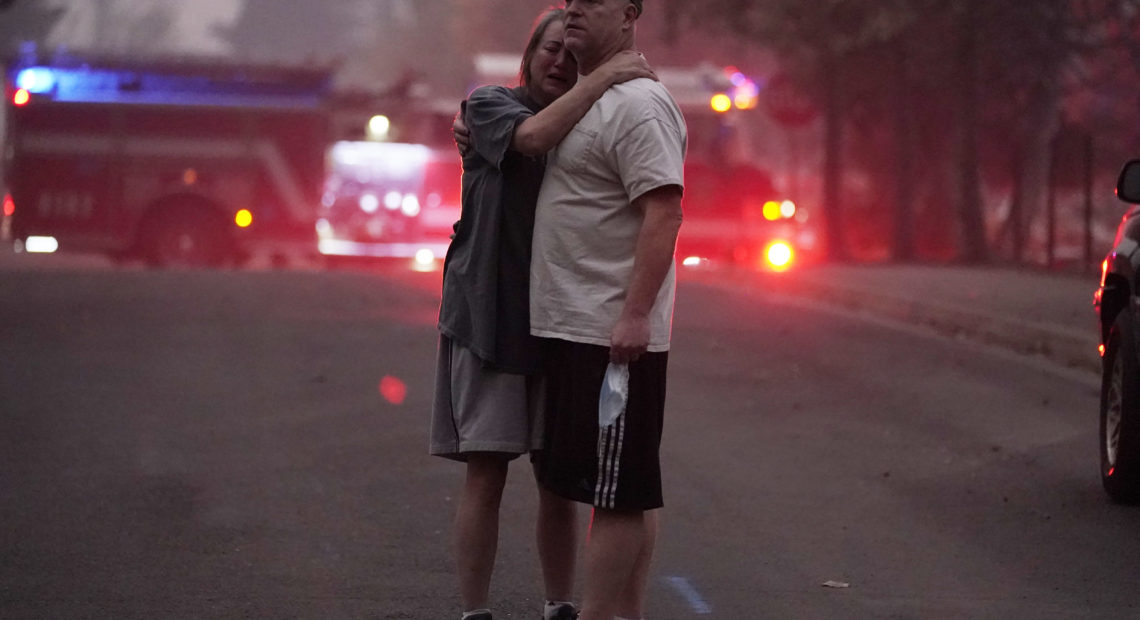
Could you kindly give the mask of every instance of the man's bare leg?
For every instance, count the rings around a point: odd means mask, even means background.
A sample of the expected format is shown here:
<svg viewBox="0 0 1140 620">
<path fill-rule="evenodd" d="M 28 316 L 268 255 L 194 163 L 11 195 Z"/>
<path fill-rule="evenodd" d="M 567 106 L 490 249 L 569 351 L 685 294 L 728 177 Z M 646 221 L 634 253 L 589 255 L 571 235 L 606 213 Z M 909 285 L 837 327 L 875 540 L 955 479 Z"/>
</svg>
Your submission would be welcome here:
<svg viewBox="0 0 1140 620">
<path fill-rule="evenodd" d="M 466 479 L 455 518 L 454 529 L 455 558 L 460 584 L 460 592 L 465 610 L 488 608 L 489 588 L 497 550 L 499 523 L 499 510 L 509 463 L 503 456 L 487 454 L 471 454 L 468 459 Z"/>
<path fill-rule="evenodd" d="M 646 538 L 641 553 L 638 557 L 626 586 L 622 592 L 616 610 L 616 615 L 623 618 L 636 619 L 642 618 L 644 614 L 645 599 L 651 564 L 659 523 L 659 510 L 645 511 L 645 528 Z"/>
<path fill-rule="evenodd" d="M 578 540 L 578 531 L 576 503 L 559 496 L 538 485 L 539 493 L 539 508 L 536 529 L 536 542 L 543 574 L 546 601 L 572 601 L 574 586 Z"/>
<path fill-rule="evenodd" d="M 633 576 L 634 570 L 648 542 L 645 513 L 640 511 L 624 512 L 595 508 L 585 553 L 585 573 L 584 598 L 580 620 L 612 620 L 623 594 Z"/>
</svg>

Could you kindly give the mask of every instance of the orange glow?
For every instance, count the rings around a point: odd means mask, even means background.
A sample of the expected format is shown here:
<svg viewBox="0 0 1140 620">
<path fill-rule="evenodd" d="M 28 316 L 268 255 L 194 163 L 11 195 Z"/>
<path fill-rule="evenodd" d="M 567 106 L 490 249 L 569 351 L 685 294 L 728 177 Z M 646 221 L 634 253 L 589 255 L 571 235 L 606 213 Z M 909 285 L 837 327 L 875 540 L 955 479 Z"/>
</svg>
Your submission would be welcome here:
<svg viewBox="0 0 1140 620">
<path fill-rule="evenodd" d="M 3 202 L 3 215 L 9 217 L 13 215 L 15 211 L 15 204 L 10 194 L 5 194 Z"/>
<path fill-rule="evenodd" d="M 241 228 L 247 228 L 252 224 L 253 218 L 252 213 L 247 209 L 240 209 L 235 215 L 234 221 L 237 226 Z"/>
<path fill-rule="evenodd" d="M 382 397 L 391 404 L 399 405 L 403 403 L 406 397 L 407 391 L 406 384 L 399 379 L 391 376 L 386 376 L 381 379 L 379 386 L 379 391 Z"/>
<path fill-rule="evenodd" d="M 766 220 L 773 221 L 780 219 L 781 215 L 781 207 L 780 203 L 773 201 L 768 201 L 763 206 L 763 215 Z"/>
<path fill-rule="evenodd" d="M 732 99 L 726 94 L 722 93 L 719 93 L 712 96 L 710 100 L 710 106 L 715 112 L 722 113 L 729 111 L 733 105 Z"/>
<path fill-rule="evenodd" d="M 749 93 L 740 93 L 735 96 L 734 103 L 735 107 L 742 110 L 749 110 L 757 107 L 758 97 Z"/>
<path fill-rule="evenodd" d="M 790 268 L 794 258 L 794 252 L 791 246 L 787 242 L 781 241 L 774 241 L 765 248 L 764 257 L 770 269 L 781 272 Z"/>
<path fill-rule="evenodd" d="M 198 174 L 195 169 L 189 168 L 184 171 L 183 176 L 183 183 L 188 186 L 196 184 L 198 180 Z"/>
<path fill-rule="evenodd" d="M 1100 357 L 1103 357 L 1105 353 L 1105 347 L 1103 344 L 1099 344 L 1101 345 L 1098 345 L 1098 350 Z"/>
<path fill-rule="evenodd" d="M 13 102 L 15 106 L 23 106 L 27 104 L 30 100 L 30 92 L 26 89 L 18 89 L 15 93 L 13 98 Z"/>
</svg>

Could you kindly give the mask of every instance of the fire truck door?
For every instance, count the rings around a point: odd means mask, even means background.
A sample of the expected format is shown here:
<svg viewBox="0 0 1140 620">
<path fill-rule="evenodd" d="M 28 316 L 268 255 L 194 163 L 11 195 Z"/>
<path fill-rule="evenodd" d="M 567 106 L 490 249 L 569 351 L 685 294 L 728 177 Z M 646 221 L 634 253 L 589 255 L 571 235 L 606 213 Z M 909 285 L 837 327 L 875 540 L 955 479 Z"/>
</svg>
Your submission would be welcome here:
<svg viewBox="0 0 1140 620">
<path fill-rule="evenodd" d="M 116 158 L 115 138 L 107 133 L 81 133 L 37 127 L 33 124 L 21 132 L 17 144 L 17 155 L 13 162 L 12 191 L 17 209 L 18 234 L 53 236 L 63 244 L 106 246 L 114 203 L 114 176 L 111 168 Z"/>
</svg>

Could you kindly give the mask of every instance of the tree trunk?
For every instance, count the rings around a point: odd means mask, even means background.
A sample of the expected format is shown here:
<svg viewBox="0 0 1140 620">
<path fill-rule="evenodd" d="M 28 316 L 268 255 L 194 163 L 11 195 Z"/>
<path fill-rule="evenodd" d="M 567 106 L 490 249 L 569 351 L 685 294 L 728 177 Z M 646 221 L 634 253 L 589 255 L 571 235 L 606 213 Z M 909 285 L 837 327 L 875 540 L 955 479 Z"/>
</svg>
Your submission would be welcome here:
<svg viewBox="0 0 1140 620">
<path fill-rule="evenodd" d="M 892 243 L 892 259 L 901 262 L 910 261 L 915 258 L 915 241 L 914 218 L 916 189 L 914 164 L 916 159 L 916 125 L 911 107 L 908 101 L 909 81 L 907 67 L 905 43 L 900 42 L 894 53 L 895 77 L 891 91 L 893 126 L 895 145 L 895 201 Z"/>
<path fill-rule="evenodd" d="M 1009 213 L 1003 231 L 1008 230 L 1008 237 L 1011 243 L 1011 260 L 1016 264 L 1020 264 L 1024 258 L 1026 236 L 1025 208 L 1027 192 L 1025 169 L 1025 159 L 1021 136 L 1015 136 L 1012 157 L 1012 188 Z"/>
<path fill-rule="evenodd" d="M 1061 110 L 1061 94 L 1054 82 L 1036 89 L 1027 109 L 1022 116 L 1021 127 L 1018 143 L 1021 160 L 1018 169 L 1021 174 L 1023 220 L 1021 245 L 1025 246 L 1026 238 L 1043 210 L 1047 195 L 1051 149 L 1060 126 Z"/>
<path fill-rule="evenodd" d="M 959 258 L 968 263 L 983 263 L 989 260 L 982 201 L 977 139 L 978 135 L 979 80 L 978 73 L 977 8 L 974 2 L 965 2 L 959 15 L 958 52 L 957 56 L 959 81 L 955 90 L 956 142 L 957 193 L 956 198 L 960 227 Z"/>
<path fill-rule="evenodd" d="M 825 95 L 824 110 L 825 137 L 823 171 L 823 205 L 826 246 L 823 255 L 823 259 L 840 262 L 847 261 L 850 257 L 846 241 L 842 203 L 842 144 L 843 124 L 842 101 L 838 63 L 833 53 L 828 51 L 822 64 Z"/>
</svg>

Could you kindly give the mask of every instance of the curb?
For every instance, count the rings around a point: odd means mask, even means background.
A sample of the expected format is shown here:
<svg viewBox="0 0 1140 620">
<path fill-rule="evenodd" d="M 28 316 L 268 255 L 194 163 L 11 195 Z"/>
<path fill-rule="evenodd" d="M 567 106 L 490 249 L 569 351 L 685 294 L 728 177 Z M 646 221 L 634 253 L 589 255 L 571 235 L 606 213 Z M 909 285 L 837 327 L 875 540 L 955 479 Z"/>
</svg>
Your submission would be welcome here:
<svg viewBox="0 0 1140 620">
<path fill-rule="evenodd" d="M 1102 372 L 1098 352 L 1099 338 L 1094 329 L 1084 330 L 1061 324 L 1020 320 L 1001 314 L 1001 310 L 980 304 L 976 306 L 967 306 L 943 302 L 919 295 L 901 295 L 898 289 L 889 289 L 882 286 L 863 286 L 836 278 L 802 275 L 791 279 L 784 274 L 747 271 L 729 275 L 729 282 L 720 284 L 738 290 L 747 290 L 758 283 L 760 289 L 851 311 L 863 312 L 887 319 L 931 329 L 946 336 L 1001 348 L 1020 355 L 1036 357 L 1054 365 L 1098 375 Z"/>
<path fill-rule="evenodd" d="M 859 311 L 869 312 L 882 317 L 931 328 L 945 335 L 1000 347 L 1024 355 L 1040 357 L 1069 368 L 1084 370 L 1099 374 L 1101 370 L 1097 334 L 1087 334 L 1062 326 L 1012 320 L 994 313 L 926 300 L 894 295 L 878 290 L 872 290 L 802 279 L 791 286 L 780 286 L 783 292 L 810 298 L 815 301 Z"/>
</svg>

